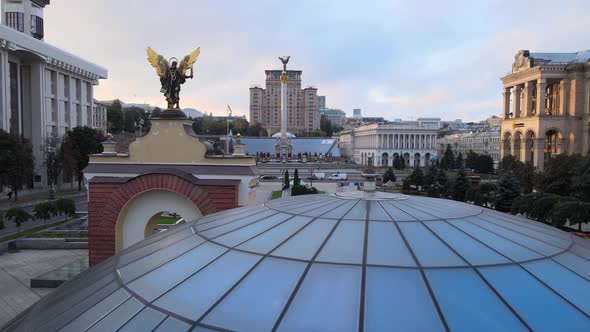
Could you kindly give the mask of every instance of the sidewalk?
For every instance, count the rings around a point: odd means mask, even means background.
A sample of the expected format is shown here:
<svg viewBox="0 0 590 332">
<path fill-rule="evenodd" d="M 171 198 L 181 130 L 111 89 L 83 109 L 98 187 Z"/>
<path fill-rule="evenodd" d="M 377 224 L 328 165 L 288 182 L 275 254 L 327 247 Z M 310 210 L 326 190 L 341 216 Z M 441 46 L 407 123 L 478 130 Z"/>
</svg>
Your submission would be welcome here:
<svg viewBox="0 0 590 332">
<path fill-rule="evenodd" d="M 0 210 L 5 210 L 9 209 L 13 207 L 26 207 L 38 204 L 44 202 L 48 201 L 48 192 L 37 192 L 21 197 L 15 202 L 14 200 L 8 200 L 6 196 L 1 197 L 0 204 Z M 80 197 L 86 195 L 86 190 L 79 191 L 75 190 L 70 190 L 66 191 L 60 191 L 56 192 L 55 197 L 56 199 L 61 198 L 71 198 Z"/>
</svg>

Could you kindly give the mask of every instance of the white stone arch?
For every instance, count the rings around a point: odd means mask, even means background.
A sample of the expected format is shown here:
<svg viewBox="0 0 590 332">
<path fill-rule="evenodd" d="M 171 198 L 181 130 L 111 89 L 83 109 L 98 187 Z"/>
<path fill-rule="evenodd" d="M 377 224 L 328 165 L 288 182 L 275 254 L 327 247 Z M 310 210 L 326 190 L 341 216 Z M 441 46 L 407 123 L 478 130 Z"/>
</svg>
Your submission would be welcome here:
<svg viewBox="0 0 590 332">
<path fill-rule="evenodd" d="M 142 240 L 148 235 L 152 233 L 150 227 L 154 226 L 155 216 L 159 217 L 162 212 L 169 211 L 174 212 L 178 214 L 188 221 L 194 220 L 202 216 L 201 212 L 193 202 L 181 194 L 169 190 L 159 189 L 155 189 L 140 193 L 127 202 L 119 215 L 117 223 L 117 239 L 121 242 L 117 244 L 118 250 L 124 249 Z"/>
</svg>

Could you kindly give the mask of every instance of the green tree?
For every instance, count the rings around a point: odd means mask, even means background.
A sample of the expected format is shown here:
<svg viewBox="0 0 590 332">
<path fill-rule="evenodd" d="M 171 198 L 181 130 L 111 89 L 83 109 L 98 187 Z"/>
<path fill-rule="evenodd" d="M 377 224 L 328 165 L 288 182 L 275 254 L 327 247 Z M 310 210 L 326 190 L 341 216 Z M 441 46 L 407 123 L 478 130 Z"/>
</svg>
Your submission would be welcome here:
<svg viewBox="0 0 590 332">
<path fill-rule="evenodd" d="M 36 220 L 43 220 L 43 223 L 46 224 L 46 221 L 49 220 L 52 216 L 57 215 L 57 211 L 55 205 L 49 202 L 44 202 L 37 204 L 34 208 L 33 213 Z"/>
<path fill-rule="evenodd" d="M 289 173 L 287 169 L 284 174 L 283 190 L 290 188 L 290 184 Z"/>
<path fill-rule="evenodd" d="M 20 234 L 21 230 L 21 224 L 33 218 L 31 215 L 22 208 L 18 207 L 13 207 L 6 212 L 5 218 L 13 221 L 16 225 Z"/>
<path fill-rule="evenodd" d="M 324 115 L 322 115 L 320 119 L 320 129 L 327 134 L 328 137 L 332 137 L 333 133 L 332 125 L 330 120 Z"/>
<path fill-rule="evenodd" d="M 69 174 L 76 176 L 78 184 L 78 190 L 82 189 L 81 185 L 83 178 L 82 170 L 88 165 L 89 159 L 89 155 L 102 152 L 103 148 L 100 142 L 104 139 L 101 132 L 86 126 L 83 127 L 76 127 L 66 133 L 62 144 L 62 148 L 64 156 L 64 170 Z"/>
<path fill-rule="evenodd" d="M 121 102 L 118 100 L 114 100 L 112 104 L 107 108 L 107 125 L 110 133 L 119 133 L 123 132 L 125 124 L 123 112 Z"/>
<path fill-rule="evenodd" d="M 453 182 L 452 187 L 451 185 L 450 195 L 453 200 L 461 201 L 465 201 L 465 197 L 468 189 L 469 189 L 469 183 L 465 174 L 463 170 L 459 170 L 457 176 Z"/>
<path fill-rule="evenodd" d="M 441 168 L 446 170 L 454 168 L 455 164 L 455 158 L 450 144 L 448 144 L 445 151 L 443 158 L 441 160 L 440 165 L 441 163 Z"/>
<path fill-rule="evenodd" d="M 568 222 L 573 225 L 578 225 L 578 231 L 582 233 L 582 224 L 590 222 L 590 203 L 586 202 L 582 202 L 577 200 L 569 200 L 567 201 L 561 201 L 554 205 L 551 211 L 551 221 L 554 226 L 558 227 L 565 226 Z"/>
<path fill-rule="evenodd" d="M 75 204 L 73 200 L 65 198 L 62 198 L 55 201 L 55 208 L 56 214 L 63 215 L 66 217 L 71 217 L 75 215 Z"/>
<path fill-rule="evenodd" d="M 4 221 L 5 217 L 3 212 L 1 210 L 0 212 L 0 230 L 6 229 L 5 228 Z"/>
<path fill-rule="evenodd" d="M 465 199 L 466 202 L 472 202 L 474 205 L 483 206 L 483 196 L 480 190 L 479 186 L 476 186 L 472 185 L 471 187 L 470 185 L 466 192 Z"/>
<path fill-rule="evenodd" d="M 393 167 L 398 170 L 400 169 L 399 160 L 399 155 L 395 154 L 394 156 L 393 163 Z"/>
<path fill-rule="evenodd" d="M 513 155 L 508 155 L 503 158 L 500 162 L 498 166 L 498 173 L 501 175 L 512 176 L 516 177 L 519 181 L 522 192 L 526 194 L 531 193 L 533 189 L 536 178 L 534 167 L 531 162 L 524 163 L 515 159 Z"/>
<path fill-rule="evenodd" d="M 471 169 L 476 169 L 477 167 L 477 162 L 478 154 L 473 151 L 474 150 L 469 150 L 466 157 L 465 164 L 466 168 Z"/>
<path fill-rule="evenodd" d="M 301 181 L 300 180 L 299 174 L 298 173 L 298 169 L 296 168 L 294 172 L 294 177 L 293 184 L 294 188 L 296 186 L 300 186 Z"/>
<path fill-rule="evenodd" d="M 386 183 L 390 181 L 392 182 L 396 182 L 396 177 L 394 172 L 393 167 L 389 167 L 383 175 L 383 183 Z"/>
<path fill-rule="evenodd" d="M 575 168 L 573 174 L 572 178 L 571 195 L 583 201 L 590 202 L 590 155 L 586 155 L 580 159 Z"/>
<path fill-rule="evenodd" d="M 32 151 L 32 146 L 29 140 L 25 138 L 5 131 L 0 129 L 0 183 L 10 188 L 13 192 L 15 202 L 18 198 L 18 191 L 26 184 L 32 184 L 34 169 L 34 159 Z"/>
<path fill-rule="evenodd" d="M 507 212 L 511 210 L 513 202 L 520 196 L 521 190 L 519 182 L 514 176 L 510 175 L 505 175 L 500 178 L 498 185 L 498 189 L 495 201 L 495 209 L 502 212 Z"/>
<path fill-rule="evenodd" d="M 423 173 L 421 169 L 417 167 L 418 168 L 415 168 L 411 174 L 410 173 L 409 180 L 410 184 L 416 186 L 416 188 L 419 192 L 421 190 L 424 183 L 424 177 Z"/>
<path fill-rule="evenodd" d="M 494 162 L 491 156 L 487 155 L 488 154 L 484 154 L 482 155 L 478 155 L 476 161 L 476 166 L 475 168 L 476 172 L 485 174 L 489 174 L 493 173 L 494 169 Z"/>
<path fill-rule="evenodd" d="M 457 157 L 456 160 L 456 165 L 454 165 L 458 168 L 463 168 L 463 156 L 461 152 L 459 152 Z"/>
<path fill-rule="evenodd" d="M 552 193 L 560 195 L 571 192 L 573 175 L 578 164 L 583 161 L 582 157 L 579 155 L 573 155 L 569 156 L 561 154 L 551 158 L 545 163 L 544 170 L 538 174 L 537 181 L 537 186 L 540 191 L 548 193 Z"/>
<path fill-rule="evenodd" d="M 399 155 L 398 162 L 398 169 L 401 169 L 399 170 L 405 169 L 406 165 L 406 162 L 403 156 L 404 155 Z"/>
<path fill-rule="evenodd" d="M 124 131 L 130 133 L 134 133 L 141 128 L 142 132 L 144 133 L 148 132 L 151 127 L 151 123 L 149 119 L 149 113 L 143 109 L 138 107 L 130 107 L 123 109 L 124 127 Z"/>
</svg>

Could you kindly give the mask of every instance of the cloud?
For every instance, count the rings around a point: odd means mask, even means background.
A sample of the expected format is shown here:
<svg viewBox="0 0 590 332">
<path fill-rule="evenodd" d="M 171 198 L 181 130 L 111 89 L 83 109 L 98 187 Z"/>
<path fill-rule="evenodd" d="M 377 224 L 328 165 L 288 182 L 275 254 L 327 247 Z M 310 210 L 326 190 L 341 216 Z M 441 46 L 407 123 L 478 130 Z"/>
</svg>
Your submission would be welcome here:
<svg viewBox="0 0 590 332">
<path fill-rule="evenodd" d="M 466 121 L 479 120 L 500 112 L 501 77 L 510 70 L 514 55 L 520 49 L 549 52 L 571 52 L 589 48 L 587 34 L 590 29 L 590 2 L 582 0 L 564 2 L 541 0 L 531 7 L 529 3 L 504 0 L 482 1 L 426 1 L 376 0 L 368 4 L 364 1 L 263 1 L 247 2 L 235 0 L 221 1 L 157 0 L 95 1 L 64 0 L 52 2 L 45 10 L 46 41 L 109 69 L 109 79 L 101 81 L 95 92 L 98 99 L 120 98 L 128 102 L 149 102 L 164 106 L 156 75 L 145 59 L 145 49 L 148 45 L 167 56 L 182 56 L 201 45 L 201 54 L 195 66 L 196 76 L 182 87 L 181 105 L 223 115 L 228 103 L 237 114 L 248 114 L 250 85 L 264 85 L 264 70 L 280 67 L 277 55 L 291 54 L 290 68 L 303 70 L 303 85 L 317 86 L 319 95 L 326 95 L 328 106 L 341 109 L 351 114 L 353 108 L 362 108 L 365 115 L 404 118 L 420 116 L 461 117 Z"/>
</svg>

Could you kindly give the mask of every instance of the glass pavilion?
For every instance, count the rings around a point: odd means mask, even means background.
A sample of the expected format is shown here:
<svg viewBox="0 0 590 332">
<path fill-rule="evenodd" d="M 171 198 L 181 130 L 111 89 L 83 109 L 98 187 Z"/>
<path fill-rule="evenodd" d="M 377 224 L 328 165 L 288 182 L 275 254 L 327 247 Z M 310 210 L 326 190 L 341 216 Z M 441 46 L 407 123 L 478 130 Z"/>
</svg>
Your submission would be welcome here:
<svg viewBox="0 0 590 332">
<path fill-rule="evenodd" d="M 223 330 L 256 331 L 517 331 L 523 330 L 590 331 L 590 243 L 554 228 L 522 218 L 455 201 L 390 194 L 357 192 L 332 195 L 299 196 L 217 213 L 146 239 L 83 273 L 40 301 L 5 326 L 3 330 L 49 331 L 200 331 Z"/>
</svg>

